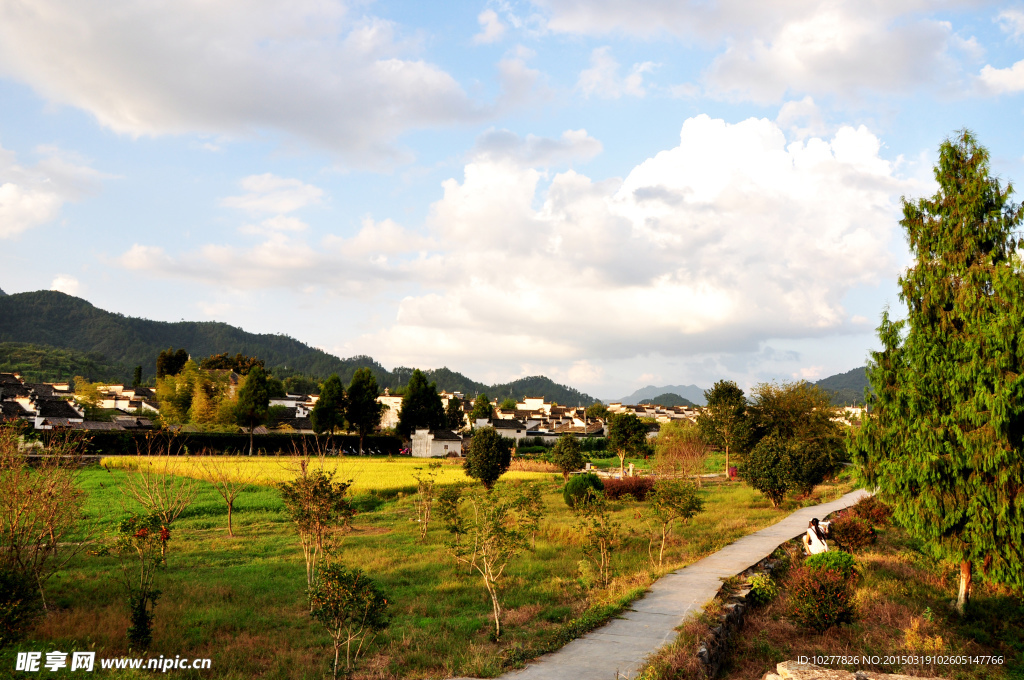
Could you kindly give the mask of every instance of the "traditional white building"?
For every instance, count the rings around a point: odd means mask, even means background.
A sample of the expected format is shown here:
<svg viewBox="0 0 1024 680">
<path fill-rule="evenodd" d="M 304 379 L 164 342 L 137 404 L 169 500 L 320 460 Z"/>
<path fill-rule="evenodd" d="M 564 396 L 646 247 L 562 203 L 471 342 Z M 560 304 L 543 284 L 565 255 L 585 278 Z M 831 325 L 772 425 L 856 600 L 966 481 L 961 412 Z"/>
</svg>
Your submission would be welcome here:
<svg viewBox="0 0 1024 680">
<path fill-rule="evenodd" d="M 445 457 L 451 454 L 462 456 L 462 437 L 448 430 L 429 430 L 419 427 L 411 437 L 411 456 L 423 458 Z"/>
</svg>

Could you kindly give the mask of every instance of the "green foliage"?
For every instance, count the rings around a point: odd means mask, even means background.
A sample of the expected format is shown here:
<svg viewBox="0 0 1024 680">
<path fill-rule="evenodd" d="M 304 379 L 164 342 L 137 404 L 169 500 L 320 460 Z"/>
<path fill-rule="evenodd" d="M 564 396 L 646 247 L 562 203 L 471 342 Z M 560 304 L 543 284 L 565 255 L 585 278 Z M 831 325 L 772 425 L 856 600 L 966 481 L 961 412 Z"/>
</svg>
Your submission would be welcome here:
<svg viewBox="0 0 1024 680">
<path fill-rule="evenodd" d="M 486 394 L 480 392 L 477 396 L 474 402 L 473 408 L 470 414 L 470 419 L 471 425 L 475 426 L 476 419 L 490 419 L 492 416 L 492 406 Z"/>
<path fill-rule="evenodd" d="M 252 430 L 257 426 L 265 422 L 269 414 L 269 403 L 270 399 L 266 373 L 261 367 L 256 366 L 251 369 L 238 393 L 238 399 L 235 409 L 236 418 L 239 425 L 247 427 L 250 432 L 250 454 L 253 450 L 253 439 Z"/>
<path fill-rule="evenodd" d="M 985 563 L 987 578 L 1024 588 L 1024 506 L 1019 501 L 1024 482 L 1024 290 L 1018 234 L 1024 211 L 1010 200 L 1014 189 L 990 175 L 989 152 L 965 129 L 941 144 L 934 174 L 940 188 L 931 198 L 903 201 L 903 225 L 915 262 L 899 280 L 901 300 L 909 307 L 905 321 L 892 321 L 886 312 L 878 331 L 883 350 L 872 353 L 868 374 L 876 395 L 868 399 L 873 412 L 861 428 L 851 450 L 869 487 L 877 487 L 880 499 L 892 506 L 895 521 L 946 559 L 961 563 L 961 609 L 966 602 L 973 563 Z"/>
<path fill-rule="evenodd" d="M 726 468 L 730 466 L 729 457 L 730 452 L 744 449 L 748 431 L 748 424 L 746 414 L 747 402 L 743 390 L 738 387 L 735 382 L 722 380 L 715 383 L 712 388 L 704 393 L 706 405 L 698 417 L 697 425 L 705 442 L 724 451 L 726 455 Z"/>
<path fill-rule="evenodd" d="M 856 551 L 875 542 L 876 536 L 873 528 L 870 522 L 855 515 L 848 511 L 841 514 L 831 522 L 829 536 L 838 546 L 845 550 Z"/>
<path fill-rule="evenodd" d="M 804 567 L 812 571 L 829 570 L 834 570 L 839 572 L 846 578 L 853 578 L 855 574 L 856 561 L 851 554 L 842 550 L 831 550 L 808 556 L 804 562 Z"/>
<path fill-rule="evenodd" d="M 344 482 L 334 482 L 333 474 L 321 469 L 308 469 L 308 460 L 299 476 L 291 481 L 277 484 L 282 500 L 299 536 L 306 564 L 307 585 L 312 586 L 316 580 L 320 560 L 325 552 L 330 552 L 334 547 L 332 540 L 336 528 L 347 526 L 354 514 L 354 509 L 348 497 L 351 480 Z"/>
<path fill-rule="evenodd" d="M 339 651 L 343 644 L 346 650 L 346 671 L 351 671 L 353 661 L 358 659 L 368 638 L 372 639 L 373 634 L 385 629 L 389 623 L 387 598 L 378 586 L 358 568 L 350 570 L 339 564 L 331 564 L 322 569 L 309 592 L 311 607 L 311 616 L 325 627 L 333 640 L 335 649 L 334 678 L 338 676 Z M 357 643 L 354 654 L 352 648 L 353 642 Z"/>
<path fill-rule="evenodd" d="M 377 401 L 379 390 L 376 380 L 371 371 L 366 368 L 359 368 L 353 376 L 348 392 L 345 415 L 350 427 L 356 430 L 360 438 L 360 455 L 363 449 L 363 439 L 379 427 L 384 408 L 383 404 Z"/>
<path fill-rule="evenodd" d="M 785 496 L 790 484 L 787 466 L 790 453 L 790 444 L 779 435 L 773 433 L 765 437 L 746 455 L 740 468 L 740 473 L 748 485 L 764 494 L 771 502 L 774 507 L 779 507 Z"/>
<path fill-rule="evenodd" d="M 586 498 L 589 494 L 596 492 L 602 492 L 604 488 L 604 484 L 600 477 L 592 473 L 585 473 L 572 476 L 566 484 L 563 490 L 563 498 L 566 504 L 572 508 L 576 508 L 582 500 Z"/>
<path fill-rule="evenodd" d="M 518 403 L 515 398 L 510 397 L 506 397 L 501 402 L 498 407 L 503 410 L 516 410 L 517 404 Z"/>
<path fill-rule="evenodd" d="M 426 378 L 420 370 L 414 370 L 409 380 L 398 417 L 397 434 L 402 437 L 408 439 L 417 428 L 438 429 L 444 428 L 446 423 L 445 411 L 435 383 L 428 383 Z"/>
<path fill-rule="evenodd" d="M 565 433 L 558 438 L 547 459 L 561 470 L 565 481 L 568 481 L 570 473 L 579 470 L 586 463 L 578 437 L 570 433 Z"/>
<path fill-rule="evenodd" d="M 310 395 L 313 394 L 319 394 L 320 388 L 319 384 L 316 380 L 306 376 L 296 374 L 283 378 L 282 382 L 286 393 Z"/>
<path fill-rule="evenodd" d="M 216 354 L 202 359 L 199 365 L 203 370 L 226 370 L 233 371 L 241 375 L 247 375 L 252 368 L 256 366 L 265 369 L 265 361 L 238 353 L 233 357 L 229 356 L 227 352 Z"/>
<path fill-rule="evenodd" d="M 613 573 L 612 564 L 612 555 L 619 542 L 619 533 L 620 525 L 612 520 L 605 495 L 588 486 L 585 492 L 572 507 L 577 516 L 578 520 L 574 528 L 582 538 L 584 554 L 596 571 L 597 576 L 601 579 L 603 586 L 607 588 Z"/>
<path fill-rule="evenodd" d="M 855 616 L 854 597 L 854 589 L 851 581 L 841 571 L 829 569 L 812 569 L 801 567 L 792 571 L 789 578 L 791 616 L 802 626 L 821 632 L 836 625 L 852 622 Z"/>
<path fill-rule="evenodd" d="M 778 586 L 768 573 L 760 573 L 754 575 L 749 579 L 750 591 L 749 597 L 755 604 L 762 605 L 769 603 L 776 598 L 779 592 Z"/>
<path fill-rule="evenodd" d="M 828 394 L 833 406 L 860 406 L 865 403 L 864 396 L 866 389 L 870 392 L 871 388 L 867 373 L 867 367 L 859 367 L 842 374 L 838 374 L 815 382 L 814 384 Z"/>
<path fill-rule="evenodd" d="M 451 397 L 445 409 L 445 420 L 446 428 L 458 433 L 465 425 L 465 418 L 461 400 L 457 397 Z"/>
<path fill-rule="evenodd" d="M 649 501 L 655 520 L 659 526 L 660 548 L 659 553 L 659 565 L 663 563 L 664 550 L 668 538 L 672 533 L 674 525 L 680 522 L 684 523 L 695 515 L 703 510 L 704 504 L 696 486 L 693 482 L 681 480 L 666 480 L 657 481 L 649 497 Z M 649 542 L 649 553 L 651 547 Z"/>
<path fill-rule="evenodd" d="M 154 586 L 155 573 L 163 568 L 162 549 L 170 539 L 170 532 L 157 514 L 145 516 L 133 512 L 119 523 L 113 550 L 121 560 L 121 583 L 124 588 L 129 612 L 130 625 L 127 631 L 127 638 L 130 648 L 137 650 L 147 649 L 152 639 L 153 608 L 161 594 Z"/>
<path fill-rule="evenodd" d="M 30 626 L 42 613 L 41 600 L 38 587 L 31 576 L 22 571 L 6 567 L 0 567 L 0 649 L 22 639 Z"/>
<path fill-rule="evenodd" d="M 633 413 L 620 413 L 612 416 L 609 420 L 607 434 L 608 444 L 620 459 L 620 473 L 624 468 L 624 461 L 626 457 L 647 457 L 650 452 L 650 446 L 647 439 L 648 426 Z"/>
<path fill-rule="evenodd" d="M 689 400 L 674 393 L 665 393 L 652 398 L 640 400 L 639 404 L 651 404 L 666 407 L 692 407 L 696 405 Z"/>
<path fill-rule="evenodd" d="M 332 374 L 323 384 L 319 397 L 310 414 L 310 418 L 313 430 L 318 434 L 327 433 L 332 433 L 339 428 L 343 429 L 345 425 L 345 416 L 346 400 L 343 386 L 337 374 Z"/>
<path fill-rule="evenodd" d="M 491 490 L 499 477 L 507 471 L 511 463 L 511 456 L 515 441 L 501 436 L 499 432 L 491 427 L 477 428 L 473 434 L 463 467 L 469 477 L 479 480 L 487 490 Z"/>
<path fill-rule="evenodd" d="M 128 376 L 125 367 L 113 364 L 100 354 L 18 342 L 0 342 L 0 372 L 7 373 L 19 372 L 23 380 L 29 383 L 70 381 L 74 376 L 82 376 L 91 381 L 122 381 Z"/>
<path fill-rule="evenodd" d="M 159 379 L 164 377 L 177 375 L 184 367 L 189 358 L 188 352 L 184 349 L 180 349 L 175 352 L 172 347 L 160 352 L 157 358 L 156 365 L 156 377 Z"/>
</svg>

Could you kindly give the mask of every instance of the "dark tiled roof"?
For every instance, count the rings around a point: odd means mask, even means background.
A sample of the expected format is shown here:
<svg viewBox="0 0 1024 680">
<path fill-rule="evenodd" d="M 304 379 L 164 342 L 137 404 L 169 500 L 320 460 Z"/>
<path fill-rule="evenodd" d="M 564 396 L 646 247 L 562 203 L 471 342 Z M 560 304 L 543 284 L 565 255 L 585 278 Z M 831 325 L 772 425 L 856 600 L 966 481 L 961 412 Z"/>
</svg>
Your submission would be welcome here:
<svg viewBox="0 0 1024 680">
<path fill-rule="evenodd" d="M 118 431 L 126 429 L 119 424 L 115 422 L 86 421 L 79 423 L 75 422 L 69 423 L 70 428 L 74 430 L 103 431 Z"/>
<path fill-rule="evenodd" d="M 26 418 L 33 415 L 31 412 L 27 411 L 18 403 L 14 401 L 0 401 L 0 415 L 3 419 L 20 418 Z"/>
<path fill-rule="evenodd" d="M 55 418 L 82 419 L 82 417 L 68 402 L 61 399 L 39 399 L 36 403 L 37 415 L 46 418 Z"/>
<path fill-rule="evenodd" d="M 7 383 L 5 384 L 0 384 L 0 398 L 5 399 L 13 399 L 17 397 L 30 397 L 30 390 L 25 386 L 18 383 Z"/>
<path fill-rule="evenodd" d="M 14 384 L 18 385 L 22 384 L 22 381 L 12 373 L 0 373 L 0 385 Z"/>
<path fill-rule="evenodd" d="M 151 397 L 155 396 L 154 392 L 152 389 L 145 387 L 139 387 L 134 389 L 134 397 L 139 398 Z"/>
<path fill-rule="evenodd" d="M 49 385 L 41 383 L 26 383 L 25 387 L 30 389 L 35 394 L 39 396 L 52 397 L 55 391 L 52 385 Z"/>
<path fill-rule="evenodd" d="M 518 420 L 512 419 L 492 419 L 490 425 L 496 429 L 505 429 L 522 430 L 526 428 L 525 424 Z"/>
<path fill-rule="evenodd" d="M 441 430 L 433 430 L 430 432 L 433 436 L 434 440 L 453 441 L 461 441 L 462 437 L 449 430 L 439 429 Z"/>
</svg>

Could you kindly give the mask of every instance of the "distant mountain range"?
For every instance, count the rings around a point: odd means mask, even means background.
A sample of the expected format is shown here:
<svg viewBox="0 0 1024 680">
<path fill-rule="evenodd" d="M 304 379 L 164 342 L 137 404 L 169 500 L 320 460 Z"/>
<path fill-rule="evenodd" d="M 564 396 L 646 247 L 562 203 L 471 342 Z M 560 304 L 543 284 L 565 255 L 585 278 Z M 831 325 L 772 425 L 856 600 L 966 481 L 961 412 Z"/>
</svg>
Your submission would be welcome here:
<svg viewBox="0 0 1024 680">
<path fill-rule="evenodd" d="M 864 389 L 870 387 L 866 372 L 867 366 L 862 366 L 841 374 L 834 375 L 815 382 L 814 384 L 829 393 L 833 404 L 839 406 L 855 406 L 864 404 Z"/>
<path fill-rule="evenodd" d="M 652 400 L 662 395 L 669 394 L 674 394 L 690 402 L 695 405 L 702 406 L 706 404 L 704 397 L 704 389 L 694 385 L 671 385 L 659 387 L 648 385 L 621 399 L 609 400 L 631 405 L 638 404 L 644 400 Z"/>
<path fill-rule="evenodd" d="M 649 399 L 644 399 L 639 402 L 641 404 L 651 404 L 665 407 L 684 406 L 696 406 L 693 402 L 673 393 L 665 393 Z"/>
<path fill-rule="evenodd" d="M 38 291 L 0 296 L 0 366 L 31 373 L 38 380 L 68 380 L 78 374 L 93 380 L 130 380 L 135 366 L 142 366 L 144 380 L 155 376 L 155 361 L 161 350 L 185 348 L 195 360 L 223 352 L 259 357 L 279 378 L 298 373 L 320 380 L 336 372 L 346 385 L 357 368 L 367 367 L 374 373 L 381 388 L 398 389 L 406 384 L 414 369 L 402 366 L 389 371 L 368 355 L 343 359 L 311 347 L 287 335 L 253 334 L 221 322 L 163 322 L 125 316 L 99 309 L 85 300 L 54 291 Z M 591 405 L 597 399 L 540 375 L 496 385 L 486 385 L 446 368 L 423 371 L 430 381 L 435 381 L 440 389 L 474 395 L 484 391 L 492 398 L 540 396 L 563 405 Z"/>
</svg>

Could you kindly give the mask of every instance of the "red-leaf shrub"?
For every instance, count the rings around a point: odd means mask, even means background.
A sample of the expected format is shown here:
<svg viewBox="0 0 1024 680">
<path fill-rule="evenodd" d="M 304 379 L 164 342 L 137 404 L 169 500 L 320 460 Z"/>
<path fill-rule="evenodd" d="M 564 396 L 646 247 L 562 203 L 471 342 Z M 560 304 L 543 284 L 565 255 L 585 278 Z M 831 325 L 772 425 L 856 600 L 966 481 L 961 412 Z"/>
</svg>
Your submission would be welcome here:
<svg viewBox="0 0 1024 680">
<path fill-rule="evenodd" d="M 840 514 L 837 519 L 833 520 L 830 527 L 829 536 L 838 547 L 849 552 L 855 551 L 875 542 L 876 538 L 875 532 L 870 522 L 848 511 L 847 511 Z"/>
<path fill-rule="evenodd" d="M 637 500 L 644 501 L 651 490 L 655 481 L 653 477 L 626 477 L 622 479 L 608 479 L 604 481 L 604 487 L 605 497 L 612 500 L 616 500 L 628 494 L 633 496 Z"/>
<path fill-rule="evenodd" d="M 813 569 L 802 567 L 792 571 L 789 578 L 791 615 L 799 624 L 820 632 L 839 624 L 853 621 L 855 614 L 853 599 L 853 587 L 850 580 L 841 571 L 830 569 Z"/>
<path fill-rule="evenodd" d="M 857 516 L 869 522 L 876 527 L 883 527 L 887 525 L 891 519 L 892 511 L 888 505 L 878 499 L 874 496 L 869 496 L 857 502 L 852 508 L 853 513 Z"/>
</svg>

